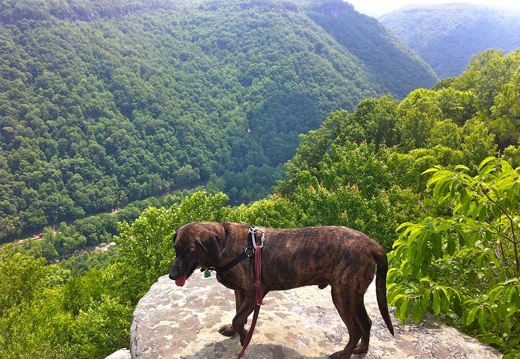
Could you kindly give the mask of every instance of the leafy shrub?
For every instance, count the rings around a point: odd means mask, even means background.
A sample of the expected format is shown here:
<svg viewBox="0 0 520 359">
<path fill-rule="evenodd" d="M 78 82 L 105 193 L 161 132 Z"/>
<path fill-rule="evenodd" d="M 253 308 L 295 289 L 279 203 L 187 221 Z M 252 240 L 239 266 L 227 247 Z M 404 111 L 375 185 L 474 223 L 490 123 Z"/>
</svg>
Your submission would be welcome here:
<svg viewBox="0 0 520 359">
<path fill-rule="evenodd" d="M 476 177 L 468 176 L 468 167 L 458 166 L 452 171 L 437 166 L 424 172 L 433 174 L 428 183 L 434 199 L 451 210 L 451 216 L 429 216 L 416 223 L 404 223 L 399 228 L 401 232 L 398 240 L 394 243 L 389 274 L 389 300 L 396 308 L 396 315 L 403 321 L 410 316 L 417 322 L 428 311 L 440 316 L 483 341 L 500 349 L 510 358 L 520 355 L 520 237 L 520 168 L 513 169 L 508 161 L 488 158 L 481 162 Z"/>
</svg>

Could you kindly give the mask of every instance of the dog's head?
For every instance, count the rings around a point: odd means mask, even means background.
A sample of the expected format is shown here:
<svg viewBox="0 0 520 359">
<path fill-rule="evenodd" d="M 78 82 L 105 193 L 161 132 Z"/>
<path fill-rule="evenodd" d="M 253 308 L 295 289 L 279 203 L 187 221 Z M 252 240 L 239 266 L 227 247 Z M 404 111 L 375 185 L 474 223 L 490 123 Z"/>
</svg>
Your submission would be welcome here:
<svg viewBox="0 0 520 359">
<path fill-rule="evenodd" d="M 178 286 L 183 286 L 186 280 L 195 270 L 198 267 L 206 268 L 212 266 L 218 267 L 221 264 L 223 244 L 225 239 L 225 232 L 223 227 L 220 223 L 210 222 L 193 222 L 185 225 L 179 228 L 174 237 L 174 245 L 176 257 L 169 274 L 170 279 L 174 280 Z"/>
</svg>

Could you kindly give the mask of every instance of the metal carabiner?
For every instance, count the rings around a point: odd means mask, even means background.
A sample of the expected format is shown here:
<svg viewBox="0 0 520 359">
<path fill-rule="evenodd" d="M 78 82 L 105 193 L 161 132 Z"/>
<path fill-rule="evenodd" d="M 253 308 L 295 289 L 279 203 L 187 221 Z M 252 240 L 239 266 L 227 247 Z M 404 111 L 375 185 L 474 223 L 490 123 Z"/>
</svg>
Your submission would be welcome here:
<svg viewBox="0 0 520 359">
<path fill-rule="evenodd" d="M 264 231 L 259 230 L 262 232 L 262 233 L 260 246 L 258 247 L 262 248 L 264 247 L 265 235 Z"/>
<path fill-rule="evenodd" d="M 263 248 L 265 239 L 265 232 L 261 229 L 257 227 L 250 226 L 249 229 L 249 233 L 253 234 L 252 235 L 253 241 L 253 245 L 258 247 Z M 261 232 L 262 234 L 261 238 L 260 245 L 257 245 L 256 236 L 256 232 Z"/>
</svg>

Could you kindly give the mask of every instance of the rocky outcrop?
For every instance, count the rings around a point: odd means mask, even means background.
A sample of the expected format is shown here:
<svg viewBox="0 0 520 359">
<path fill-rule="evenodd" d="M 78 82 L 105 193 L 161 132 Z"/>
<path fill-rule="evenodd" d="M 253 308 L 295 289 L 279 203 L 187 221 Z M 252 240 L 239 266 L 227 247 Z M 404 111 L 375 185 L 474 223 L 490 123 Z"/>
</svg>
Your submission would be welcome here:
<svg viewBox="0 0 520 359">
<path fill-rule="evenodd" d="M 104 359 L 129 359 L 131 358 L 131 354 L 129 350 L 125 349 L 120 349 Z"/>
<path fill-rule="evenodd" d="M 160 278 L 140 301 L 135 311 L 131 331 L 131 358 L 136 359 L 179 358 L 192 359 L 236 358 L 241 349 L 238 337 L 227 338 L 220 335 L 217 330 L 221 325 L 230 323 L 235 309 L 233 292 L 219 284 L 213 276 L 207 279 L 197 272 L 180 288 L 166 276 Z M 245 358 L 280 359 L 313 359 L 326 358 L 334 352 L 342 349 L 348 340 L 348 332 L 332 304 L 329 287 L 323 290 L 313 287 L 305 287 L 288 291 L 271 292 L 266 296 L 252 341 L 245 354 Z M 426 358 L 489 359 L 500 358 L 501 354 L 452 328 L 442 324 L 430 316 L 418 324 L 412 323 L 403 327 L 392 315 L 395 331 L 395 338 L 390 335 L 379 313 L 375 298 L 375 289 L 372 285 L 368 290 L 365 299 L 367 310 L 373 321 L 370 348 L 367 355 L 353 355 L 353 358 L 375 359 L 379 358 L 412 359 Z"/>
</svg>

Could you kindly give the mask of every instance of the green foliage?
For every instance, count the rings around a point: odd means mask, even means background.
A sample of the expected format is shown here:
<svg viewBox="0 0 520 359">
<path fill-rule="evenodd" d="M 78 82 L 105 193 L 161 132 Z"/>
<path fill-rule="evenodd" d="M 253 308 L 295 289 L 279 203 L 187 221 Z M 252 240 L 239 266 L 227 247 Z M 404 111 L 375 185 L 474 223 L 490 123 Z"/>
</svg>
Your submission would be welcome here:
<svg viewBox="0 0 520 359">
<path fill-rule="evenodd" d="M 404 152 L 417 148 L 425 147 L 435 123 L 442 119 L 442 112 L 438 104 L 433 91 L 423 89 L 419 89 L 409 94 L 399 105 L 399 119 L 397 123 L 397 129 L 401 136 L 399 145 Z"/>
<path fill-rule="evenodd" d="M 427 310 L 513 356 L 518 345 L 519 309 L 516 304 L 518 292 L 518 207 L 520 192 L 518 162 L 518 118 L 505 110 L 508 104 L 519 102 L 519 94 L 510 92 L 517 84 L 517 69 L 520 64 L 517 52 L 505 56 L 498 51 L 481 54 L 462 76 L 442 83 L 431 90 L 416 90 L 399 103 L 389 97 L 363 100 L 353 113 L 339 111 L 331 114 L 321 127 L 304 135 L 295 156 L 286 165 L 286 180 L 279 182 L 274 191 L 290 200 L 298 225 L 341 224 L 361 230 L 378 240 L 389 250 L 396 236 L 395 229 L 401 230 L 391 254 L 393 267 L 389 276 L 390 297 L 397 309 L 397 317 L 419 320 Z M 504 141 L 497 123 L 508 123 L 510 142 Z M 384 136 L 377 137 L 378 127 L 373 125 L 376 114 L 381 116 Z M 424 173 L 436 172 L 429 181 Z"/>
<path fill-rule="evenodd" d="M 104 251 L 98 250 L 93 251 L 83 251 L 81 254 L 77 253 L 66 259 L 63 259 L 59 261 L 58 265 L 65 270 L 69 270 L 72 276 L 77 277 L 85 273 L 91 269 L 103 269 L 116 262 L 119 256 L 116 250 L 108 250 Z"/>
<path fill-rule="evenodd" d="M 284 179 L 283 167 L 280 165 L 276 167 L 265 165 L 259 167 L 251 165 L 241 172 L 226 171 L 220 180 L 222 184 L 213 189 L 217 191 L 222 191 L 227 194 L 232 198 L 240 198 L 245 202 L 249 202 L 259 198 L 264 198 L 270 195 L 272 186 L 275 182 Z M 208 190 L 212 184 L 210 179 L 207 185 Z"/>
<path fill-rule="evenodd" d="M 455 89 L 472 93 L 473 102 L 479 118 L 485 122 L 491 133 L 495 135 L 495 141 L 501 150 L 511 145 L 518 145 L 518 140 L 520 133 L 518 90 L 520 83 L 519 65 L 520 61 L 520 51 L 516 50 L 505 56 L 502 51 L 488 50 L 474 56 L 463 74 L 453 80 L 452 85 Z"/>
<path fill-rule="evenodd" d="M 76 273 L 80 273 L 89 267 L 104 267 L 103 260 L 98 261 L 98 265 L 94 263 L 97 259 L 86 265 L 92 258 L 79 259 L 78 254 L 87 248 L 91 250 L 99 245 L 111 243 L 114 235 L 118 234 L 118 222 L 125 222 L 132 223 L 144 209 L 150 206 L 168 207 L 174 203 L 180 202 L 183 197 L 193 192 L 195 190 L 186 190 L 159 198 L 152 197 L 141 201 L 136 201 L 121 209 L 116 210 L 111 213 L 103 213 L 77 220 L 70 224 L 62 222 L 59 227 L 46 227 L 40 235 L 24 241 L 18 248 L 20 252 L 28 254 L 38 258 L 43 257 L 50 263 L 58 261 L 62 264 L 65 259 L 73 256 L 70 261 L 66 262 L 69 268 Z"/>
<path fill-rule="evenodd" d="M 396 43 L 374 20 L 356 13 L 344 2 L 332 4 L 342 10 L 339 19 L 316 9 L 316 2 L 268 0 L 261 3 L 246 1 L 93 0 L 77 1 L 55 0 L 23 1 L 3 0 L 0 9 L 0 223 L 0 241 L 11 239 L 28 232 L 124 206 L 131 202 L 181 187 L 204 184 L 213 174 L 224 181 L 221 187 L 236 200 L 251 201 L 268 195 L 273 184 L 282 177 L 281 165 L 293 156 L 301 134 L 316 128 L 330 112 L 341 108 L 352 110 L 363 98 L 393 91 L 401 98 L 412 88 L 431 85 L 435 80 L 428 67 Z"/>
<path fill-rule="evenodd" d="M 438 145 L 432 148 L 421 148 L 412 150 L 407 153 L 392 152 L 389 157 L 387 163 L 389 170 L 394 176 L 394 181 L 402 188 L 409 188 L 415 193 L 419 194 L 423 192 L 426 187 L 427 179 L 421 174 L 427 169 L 438 164 L 446 166 L 451 166 L 462 162 L 463 156 L 462 151 L 449 148 Z"/>
<path fill-rule="evenodd" d="M 231 208 L 229 213 L 226 216 L 226 220 L 241 223 L 249 223 L 254 225 L 258 225 L 277 228 L 288 228 L 300 226 L 298 210 L 290 200 L 279 196 L 272 196 L 262 200 L 256 201 L 247 206 L 243 204 L 237 207 Z"/>
<path fill-rule="evenodd" d="M 387 167 L 389 152 L 385 148 L 376 149 L 375 145 L 348 143 L 343 145 L 335 144 L 323 155 L 322 160 L 312 168 L 291 172 L 286 182 L 281 182 L 276 189 L 288 197 L 297 212 L 297 222 L 299 226 L 310 225 L 343 225 L 357 229 L 366 233 L 376 239 L 389 250 L 395 238 L 394 228 L 410 215 L 414 196 L 410 197 L 404 191 L 400 191 L 392 182 L 393 178 Z"/>
<path fill-rule="evenodd" d="M 2 246 L 0 249 L 0 283 L 2 283 L 2 290 L 0 296 L 0 315 L 4 315 L 12 308 L 32 299 L 41 290 L 44 283 L 45 261 L 41 259 L 37 260 L 30 256 L 19 253 L 14 253 L 12 246 Z"/>
<path fill-rule="evenodd" d="M 480 339 L 505 351 L 518 354 L 520 319 L 520 241 L 519 234 L 520 198 L 520 168 L 515 169 L 506 161 L 490 157 L 480 163 L 477 175 L 473 177 L 468 174 L 469 169 L 465 166 L 457 166 L 453 171 L 437 166 L 424 172 L 433 174 L 428 182 L 433 198 L 440 205 L 448 206 L 451 211 L 449 216 L 430 215 L 417 222 L 407 222 L 398 227 L 401 232 L 390 256 L 391 266 L 389 273 L 389 300 L 396 308 L 396 315 L 403 321 L 410 316 L 418 321 L 426 311 L 439 315 L 473 333 Z"/>
<path fill-rule="evenodd" d="M 360 25 L 368 42 L 383 38 L 370 33 L 371 23 L 340 1 L 294 3 L 274 0 L 259 2 L 176 2 L 175 12 L 164 1 L 130 2 L 88 1 L 65 6 L 61 9 L 42 1 L 29 8 L 26 2 L 3 1 L 2 13 L 4 25 L 0 30 L 0 89 L 0 239 L 14 235 L 20 228 L 35 229 L 51 223 L 38 238 L 0 248 L 0 357 L 100 358 L 128 344 L 131 316 L 134 306 L 158 277 L 167 273 L 175 255 L 171 240 L 177 228 L 190 221 L 235 221 L 275 227 L 334 224 L 350 226 L 369 234 L 390 250 L 395 239 L 389 289 L 399 317 L 418 319 L 428 310 L 512 355 L 519 342 L 518 239 L 519 167 L 519 54 L 488 51 L 475 57 L 462 76 L 441 82 L 431 90 L 415 90 L 399 102 L 390 93 L 379 98 L 362 98 L 388 92 L 386 81 L 372 82 L 371 77 L 385 78 L 375 65 L 363 65 L 369 52 L 340 30 L 355 33 Z M 163 197 L 134 201 L 172 188 L 205 184 L 209 193 L 191 190 Z M 80 254 L 78 250 L 114 241 L 118 243 L 105 253 Z M 250 200 L 265 199 L 235 207 L 226 207 L 229 196 Z M 301 143 L 282 174 L 281 164 L 291 157 L 299 139 Z M 277 181 L 274 195 L 267 197 L 272 182 Z M 88 217 L 107 208 L 113 211 Z"/>
<path fill-rule="evenodd" d="M 223 206 L 229 198 L 221 193 L 210 195 L 203 192 L 197 192 L 168 207 L 149 207 L 131 224 L 121 223 L 121 235 L 115 238 L 119 245 L 99 257 L 106 256 L 105 263 L 100 259 L 98 268 L 86 268 L 80 271 L 73 265 L 72 276 L 67 263 L 47 266 L 44 258 L 36 259 L 11 245 L 0 246 L 0 358 L 32 357 L 37 358 L 103 358 L 119 348 L 128 346 L 130 325 L 135 304 L 158 277 L 167 273 L 174 258 L 172 239 L 176 229 L 186 222 L 198 220 L 223 220 L 229 210 Z M 282 208 L 276 204 L 275 209 Z"/>
<path fill-rule="evenodd" d="M 77 357 L 92 358 L 101 358 L 109 355 L 119 348 L 128 346 L 129 328 L 134 307 L 121 303 L 116 299 L 106 295 L 101 295 L 100 301 L 92 303 L 79 313 L 73 325 L 73 337 L 71 341 L 76 346 L 75 350 L 79 353 Z"/>
<path fill-rule="evenodd" d="M 118 283 L 117 287 L 122 289 L 124 295 L 131 303 L 136 304 L 158 277 L 168 272 L 174 258 L 173 243 L 173 236 L 176 230 L 185 223 L 196 221 L 221 221 L 224 217 L 225 211 L 223 205 L 229 198 L 221 193 L 209 195 L 204 192 L 197 192 L 190 197 L 185 198 L 180 204 L 175 204 L 169 208 L 148 207 L 131 225 L 124 222 L 120 224 L 120 234 L 113 239 L 118 245 L 120 259 L 113 267 L 115 279 Z"/>
</svg>

